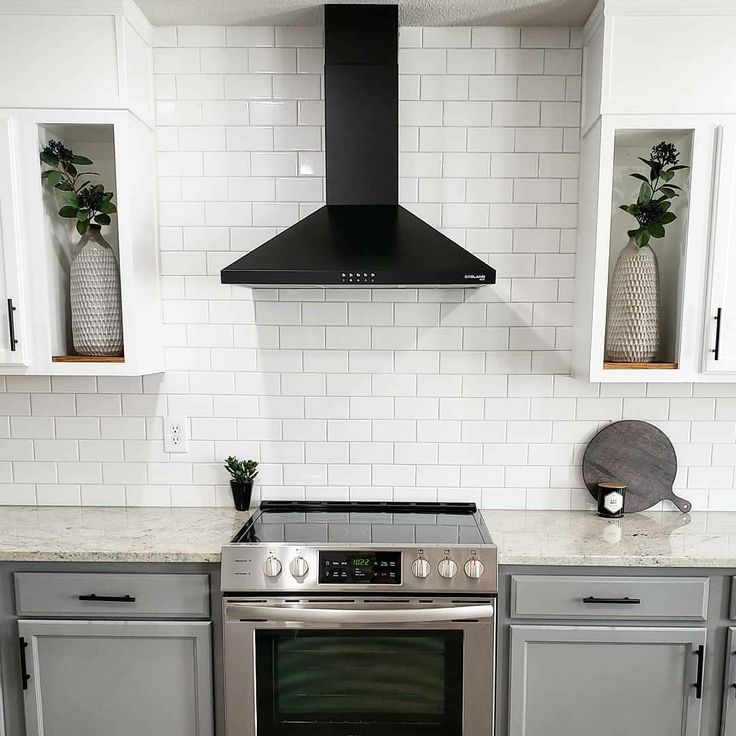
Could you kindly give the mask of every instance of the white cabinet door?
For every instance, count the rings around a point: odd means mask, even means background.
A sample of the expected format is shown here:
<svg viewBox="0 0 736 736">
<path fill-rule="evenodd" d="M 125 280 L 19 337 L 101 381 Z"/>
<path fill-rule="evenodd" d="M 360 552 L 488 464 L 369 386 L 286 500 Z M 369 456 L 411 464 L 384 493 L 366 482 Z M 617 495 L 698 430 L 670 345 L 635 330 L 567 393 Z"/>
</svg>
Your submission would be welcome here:
<svg viewBox="0 0 736 736">
<path fill-rule="evenodd" d="M 18 622 L 24 672 L 24 693 L 27 736 L 213 736 L 211 661 L 211 624 L 207 622 L 76 621 L 38 621 L 22 620 Z"/>
<path fill-rule="evenodd" d="M 22 294 L 21 263 L 23 252 L 23 245 L 21 239 L 17 168 L 17 131 L 13 121 L 9 119 L 0 119 L 0 365 L 22 367 L 28 365 L 28 350 L 24 325 L 27 304 Z"/>
<path fill-rule="evenodd" d="M 736 122 L 718 127 L 713 204 L 711 228 L 710 275 L 704 334 L 704 371 L 708 373 L 736 373 Z"/>
</svg>

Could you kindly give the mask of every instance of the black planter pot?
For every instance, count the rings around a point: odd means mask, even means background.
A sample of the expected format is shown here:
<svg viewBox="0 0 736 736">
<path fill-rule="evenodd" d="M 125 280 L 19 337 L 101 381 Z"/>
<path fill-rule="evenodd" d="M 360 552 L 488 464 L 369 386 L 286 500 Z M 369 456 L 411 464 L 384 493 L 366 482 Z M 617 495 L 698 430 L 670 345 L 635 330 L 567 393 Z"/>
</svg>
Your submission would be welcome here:
<svg viewBox="0 0 736 736">
<path fill-rule="evenodd" d="M 241 483 L 231 479 L 230 484 L 236 510 L 241 511 L 246 511 L 249 509 L 253 487 L 253 480 L 243 483 Z"/>
</svg>

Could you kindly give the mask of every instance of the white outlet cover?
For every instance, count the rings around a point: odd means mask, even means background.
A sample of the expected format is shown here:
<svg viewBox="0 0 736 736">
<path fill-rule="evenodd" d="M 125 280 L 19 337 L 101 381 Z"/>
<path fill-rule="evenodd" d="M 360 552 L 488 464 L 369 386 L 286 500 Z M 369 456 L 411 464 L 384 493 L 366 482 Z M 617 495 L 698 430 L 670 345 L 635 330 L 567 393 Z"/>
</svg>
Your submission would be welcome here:
<svg viewBox="0 0 736 736">
<path fill-rule="evenodd" d="M 184 453 L 188 452 L 188 423 L 186 417 L 170 416 L 164 418 L 164 451 L 168 453 Z"/>
</svg>

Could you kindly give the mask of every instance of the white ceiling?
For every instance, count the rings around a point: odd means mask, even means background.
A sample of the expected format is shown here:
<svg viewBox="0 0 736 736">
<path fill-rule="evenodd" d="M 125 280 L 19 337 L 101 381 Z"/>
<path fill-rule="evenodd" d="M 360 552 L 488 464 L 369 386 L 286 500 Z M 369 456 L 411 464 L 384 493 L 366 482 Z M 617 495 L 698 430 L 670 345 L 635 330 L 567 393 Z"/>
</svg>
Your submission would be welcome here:
<svg viewBox="0 0 736 736">
<path fill-rule="evenodd" d="M 398 0 L 401 24 L 439 26 L 469 25 L 583 25 L 597 0 Z M 154 25 L 315 25 L 321 23 L 321 3 L 314 0 L 135 0 Z M 350 0 L 357 3 L 393 3 L 397 0 Z"/>
</svg>

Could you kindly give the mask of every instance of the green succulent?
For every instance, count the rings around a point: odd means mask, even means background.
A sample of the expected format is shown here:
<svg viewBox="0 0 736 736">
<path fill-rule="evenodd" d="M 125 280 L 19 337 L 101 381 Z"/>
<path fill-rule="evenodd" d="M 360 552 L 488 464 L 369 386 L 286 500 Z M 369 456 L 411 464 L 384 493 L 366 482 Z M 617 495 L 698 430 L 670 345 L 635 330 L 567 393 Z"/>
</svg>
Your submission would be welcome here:
<svg viewBox="0 0 736 736">
<path fill-rule="evenodd" d="M 254 460 L 239 460 L 231 455 L 225 462 L 225 468 L 232 477 L 233 480 L 239 483 L 245 483 L 252 482 L 258 474 L 258 462 Z"/>
</svg>

